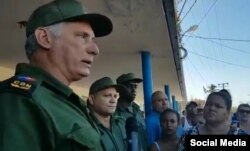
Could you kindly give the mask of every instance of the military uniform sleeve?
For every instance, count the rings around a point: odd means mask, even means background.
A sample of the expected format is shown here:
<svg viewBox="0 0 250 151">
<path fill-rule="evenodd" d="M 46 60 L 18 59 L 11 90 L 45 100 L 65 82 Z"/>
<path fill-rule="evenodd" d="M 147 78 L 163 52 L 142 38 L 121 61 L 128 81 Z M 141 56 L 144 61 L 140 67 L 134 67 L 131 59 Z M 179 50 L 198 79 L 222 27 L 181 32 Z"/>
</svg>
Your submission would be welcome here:
<svg viewBox="0 0 250 151">
<path fill-rule="evenodd" d="M 0 92 L 0 150 L 3 151 L 19 151 L 17 150 L 24 151 L 52 151 L 54 146 L 53 137 L 53 132 L 51 129 L 50 122 L 46 113 L 27 96 L 10 92 Z"/>
</svg>

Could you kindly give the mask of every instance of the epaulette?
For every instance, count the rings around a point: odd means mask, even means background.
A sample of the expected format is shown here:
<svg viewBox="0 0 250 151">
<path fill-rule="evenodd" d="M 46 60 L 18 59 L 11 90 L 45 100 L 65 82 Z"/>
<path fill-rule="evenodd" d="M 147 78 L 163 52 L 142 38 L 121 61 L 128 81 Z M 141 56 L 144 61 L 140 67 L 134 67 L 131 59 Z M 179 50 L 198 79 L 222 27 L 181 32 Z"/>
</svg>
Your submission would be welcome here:
<svg viewBox="0 0 250 151">
<path fill-rule="evenodd" d="M 3 91 L 7 91 L 16 93 L 20 93 L 26 95 L 31 96 L 36 88 L 36 79 L 31 77 L 25 76 L 14 76 L 4 81 L 0 82 L 0 89 Z"/>
</svg>

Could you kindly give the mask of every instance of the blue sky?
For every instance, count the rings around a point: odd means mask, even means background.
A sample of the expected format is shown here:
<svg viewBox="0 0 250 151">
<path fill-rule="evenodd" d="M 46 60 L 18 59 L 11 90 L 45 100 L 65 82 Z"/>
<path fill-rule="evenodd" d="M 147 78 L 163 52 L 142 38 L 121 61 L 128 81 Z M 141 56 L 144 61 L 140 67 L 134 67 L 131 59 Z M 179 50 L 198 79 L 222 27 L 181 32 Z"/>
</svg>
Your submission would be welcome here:
<svg viewBox="0 0 250 151">
<path fill-rule="evenodd" d="M 188 33 L 183 38 L 184 47 L 189 51 L 190 51 L 187 57 L 183 62 L 185 79 L 188 98 L 196 98 L 205 99 L 207 95 L 203 90 L 203 86 L 206 87 L 211 84 L 228 83 L 230 84 L 226 88 L 231 92 L 233 99 L 233 106 L 236 106 L 240 103 L 250 103 L 250 48 L 250 20 L 249 16 L 250 12 L 249 8 L 250 4 L 250 0 L 242 0 L 238 1 L 234 0 L 197 0 L 193 7 L 181 23 L 182 33 L 186 31 L 191 25 L 198 25 L 198 29 L 196 31 Z M 187 37 L 187 35 L 227 39 L 238 39 L 249 40 L 249 42 L 241 42 L 195 38 Z M 182 19 L 189 9 L 196 0 L 187 0 L 187 2 L 180 18 Z M 177 4 L 179 12 L 184 0 L 176 0 L 181 2 Z M 215 59 L 236 65 L 232 65 L 212 60 Z M 206 56 L 205 58 L 198 55 Z"/>
</svg>

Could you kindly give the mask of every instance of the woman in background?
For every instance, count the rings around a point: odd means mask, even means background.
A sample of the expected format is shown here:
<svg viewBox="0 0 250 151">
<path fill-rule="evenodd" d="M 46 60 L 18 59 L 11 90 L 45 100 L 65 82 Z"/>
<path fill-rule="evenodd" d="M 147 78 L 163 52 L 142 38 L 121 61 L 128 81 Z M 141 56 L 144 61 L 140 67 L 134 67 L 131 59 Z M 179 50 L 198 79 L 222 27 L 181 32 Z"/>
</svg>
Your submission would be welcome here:
<svg viewBox="0 0 250 151">
<path fill-rule="evenodd" d="M 157 141 L 153 143 L 150 147 L 150 151 L 176 151 L 179 139 L 176 132 L 179 124 L 180 124 L 180 117 L 179 113 L 172 109 L 167 109 L 161 113 L 160 117 L 160 121 L 162 132 L 162 137 Z"/>
<path fill-rule="evenodd" d="M 222 91 L 217 92 L 213 92 L 208 96 L 204 109 L 204 114 L 205 124 L 196 126 L 186 132 L 184 136 L 182 137 L 178 146 L 178 151 L 185 151 L 186 149 L 184 143 L 185 145 L 185 135 L 247 135 L 243 130 L 237 127 L 233 127 L 228 121 L 229 121 L 230 113 L 232 105 L 232 102 L 230 94 L 224 90 Z"/>
</svg>

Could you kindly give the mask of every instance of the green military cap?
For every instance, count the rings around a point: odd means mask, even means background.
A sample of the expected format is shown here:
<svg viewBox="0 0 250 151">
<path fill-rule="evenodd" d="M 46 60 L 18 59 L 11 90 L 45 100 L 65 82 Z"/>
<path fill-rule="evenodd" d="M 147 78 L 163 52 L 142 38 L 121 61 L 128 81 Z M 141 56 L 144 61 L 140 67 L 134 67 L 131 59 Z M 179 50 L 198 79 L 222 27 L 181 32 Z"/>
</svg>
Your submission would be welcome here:
<svg viewBox="0 0 250 151">
<path fill-rule="evenodd" d="M 104 77 L 100 79 L 95 81 L 91 86 L 89 92 L 89 94 L 93 94 L 97 93 L 97 92 L 107 88 L 113 87 L 117 89 L 117 91 L 119 91 L 125 89 L 122 85 L 119 85 L 114 82 L 113 81 L 110 77 Z"/>
<path fill-rule="evenodd" d="M 142 79 L 137 77 L 136 77 L 134 73 L 126 73 L 128 74 L 123 74 L 118 77 L 116 81 L 118 84 L 122 84 L 128 82 L 133 82 L 138 83 L 142 82 Z"/>
<path fill-rule="evenodd" d="M 111 20 L 107 17 L 103 15 L 99 14 L 91 13 L 87 13 L 86 9 L 82 6 L 80 2 L 78 2 L 75 0 L 56 0 L 41 6 L 34 11 L 30 17 L 27 23 L 26 30 L 26 35 L 27 37 L 33 33 L 39 27 L 44 27 L 58 23 L 63 22 L 84 21 L 90 24 L 94 32 L 96 37 L 104 36 L 108 34 L 112 31 L 113 28 Z"/>
</svg>

